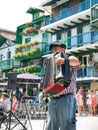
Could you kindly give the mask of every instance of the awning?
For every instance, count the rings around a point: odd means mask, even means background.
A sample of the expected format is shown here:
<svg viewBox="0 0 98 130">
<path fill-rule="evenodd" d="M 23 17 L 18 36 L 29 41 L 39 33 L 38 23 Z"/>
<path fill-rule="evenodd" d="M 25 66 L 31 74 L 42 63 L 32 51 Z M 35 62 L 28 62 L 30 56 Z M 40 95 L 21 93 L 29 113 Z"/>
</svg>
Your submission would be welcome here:
<svg viewBox="0 0 98 130">
<path fill-rule="evenodd" d="M 0 35 L 0 48 L 3 44 L 4 43 L 5 43 L 7 39 L 7 38 L 2 35 Z"/>
<path fill-rule="evenodd" d="M 44 12 L 43 8 L 39 7 L 30 7 L 27 11 L 27 13 L 34 14 L 32 13 Z"/>
<path fill-rule="evenodd" d="M 34 83 L 37 84 L 35 83 L 40 83 L 41 78 L 39 76 L 28 73 L 25 73 L 17 75 L 17 84 L 19 82 L 23 83 L 22 82 L 24 83 L 25 81 L 25 85 L 26 84 L 30 82 L 31 84 L 31 81 L 34 85 Z"/>
</svg>

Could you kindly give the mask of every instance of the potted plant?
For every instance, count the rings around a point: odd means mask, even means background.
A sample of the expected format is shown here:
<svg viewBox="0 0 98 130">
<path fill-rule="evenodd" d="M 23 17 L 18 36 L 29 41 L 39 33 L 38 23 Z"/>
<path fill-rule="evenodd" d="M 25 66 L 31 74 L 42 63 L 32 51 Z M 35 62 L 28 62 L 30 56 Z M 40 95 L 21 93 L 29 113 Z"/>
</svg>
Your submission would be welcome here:
<svg viewBox="0 0 98 130">
<path fill-rule="evenodd" d="M 24 34 L 28 34 L 36 31 L 36 29 L 32 27 L 28 27 L 24 29 L 23 32 Z"/>
<path fill-rule="evenodd" d="M 30 27 L 31 25 L 32 27 L 32 22 L 29 22 L 25 24 Z"/>
<path fill-rule="evenodd" d="M 31 44 L 33 47 L 35 45 L 33 41 Z"/>
<path fill-rule="evenodd" d="M 94 61 L 94 66 L 98 71 L 98 61 Z"/>
<path fill-rule="evenodd" d="M 16 48 L 17 49 L 22 49 L 23 48 L 23 44 L 19 44 Z"/>
<path fill-rule="evenodd" d="M 83 69 L 87 66 L 85 64 L 81 64 L 80 67 L 82 69 Z"/>
<path fill-rule="evenodd" d="M 14 67 L 13 72 L 17 73 L 17 68 L 15 68 Z"/>
<path fill-rule="evenodd" d="M 34 44 L 37 45 L 40 43 L 38 41 L 34 41 Z"/>
</svg>

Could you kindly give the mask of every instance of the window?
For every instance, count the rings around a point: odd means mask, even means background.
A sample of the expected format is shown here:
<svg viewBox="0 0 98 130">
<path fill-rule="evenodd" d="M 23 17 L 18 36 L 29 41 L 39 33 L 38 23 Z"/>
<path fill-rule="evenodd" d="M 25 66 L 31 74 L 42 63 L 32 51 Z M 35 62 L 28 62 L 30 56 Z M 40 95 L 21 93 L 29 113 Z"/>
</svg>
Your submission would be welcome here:
<svg viewBox="0 0 98 130">
<path fill-rule="evenodd" d="M 39 19 L 39 13 L 35 13 L 37 14 L 34 14 L 34 19 L 35 21 L 38 17 Z"/>
<path fill-rule="evenodd" d="M 83 56 L 82 58 L 82 62 L 83 64 L 87 65 L 87 56 Z"/>
<path fill-rule="evenodd" d="M 58 33 L 57 36 L 57 41 L 61 39 L 61 33 Z"/>
<path fill-rule="evenodd" d="M 25 38 L 25 43 L 27 43 L 31 41 L 31 40 L 30 36 L 29 38 Z"/>
<path fill-rule="evenodd" d="M 65 44 L 67 44 L 67 32 L 64 32 L 61 34 L 61 38 L 59 42 Z"/>
<path fill-rule="evenodd" d="M 47 33 L 44 33 L 42 34 L 43 40 L 42 39 L 43 43 L 48 43 L 48 34 Z"/>
<path fill-rule="evenodd" d="M 3 57 L 2 53 L 0 56 L 0 61 L 2 61 Z"/>
<path fill-rule="evenodd" d="M 45 53 L 51 52 L 50 51 L 50 47 L 47 43 L 47 45 L 45 45 Z"/>
<path fill-rule="evenodd" d="M 7 54 L 7 59 L 10 59 L 11 57 L 11 51 L 8 51 Z"/>
<path fill-rule="evenodd" d="M 53 35 L 52 36 L 52 42 L 56 42 L 56 34 L 55 34 Z"/>
<path fill-rule="evenodd" d="M 66 32 L 61 34 L 61 39 L 66 39 L 67 37 L 67 33 Z"/>
<path fill-rule="evenodd" d="M 77 34 L 81 34 L 82 32 L 82 26 L 79 26 L 77 29 Z"/>
<path fill-rule="evenodd" d="M 77 28 L 73 28 L 72 30 L 71 28 L 71 46 L 73 46 L 73 47 L 77 45 Z"/>
</svg>

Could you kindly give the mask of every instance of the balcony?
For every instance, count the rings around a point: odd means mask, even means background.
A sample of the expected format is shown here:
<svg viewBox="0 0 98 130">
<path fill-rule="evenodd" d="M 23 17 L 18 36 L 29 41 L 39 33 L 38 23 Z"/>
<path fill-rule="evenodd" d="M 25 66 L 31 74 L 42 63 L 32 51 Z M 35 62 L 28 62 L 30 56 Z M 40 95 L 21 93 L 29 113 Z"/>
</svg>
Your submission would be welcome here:
<svg viewBox="0 0 98 130">
<path fill-rule="evenodd" d="M 23 32 L 20 33 L 20 35 L 27 36 L 33 36 L 38 34 L 38 30 L 37 30 L 34 28 L 30 27 L 25 29 L 24 28 Z"/>
<path fill-rule="evenodd" d="M 39 73 L 41 70 L 42 69 L 40 65 L 32 65 L 23 67 L 19 68 L 15 68 L 14 67 L 13 72 L 18 73 L 27 73 L 25 72 L 34 73 Z"/>
<path fill-rule="evenodd" d="M 92 66 L 91 67 L 87 67 L 83 69 L 80 69 L 78 72 L 77 77 L 77 81 L 85 79 L 84 80 L 86 79 L 87 80 L 92 78 L 93 80 L 93 76 L 96 80 L 98 77 L 98 70 Z"/>
<path fill-rule="evenodd" d="M 62 40 L 65 45 L 66 43 L 67 48 L 66 53 L 73 53 L 71 52 L 76 53 L 81 53 L 80 50 L 84 50 L 86 52 L 86 48 L 91 48 L 92 50 L 91 51 L 96 51 L 95 52 L 97 51 L 98 53 L 98 42 L 97 44 L 98 38 L 98 31 L 88 31 L 90 32 L 80 34 L 73 37 L 69 37 L 65 39 L 61 40 L 63 39 L 59 39 L 59 42 L 62 42 Z M 46 44 L 44 48 L 45 48 L 45 53 L 49 53 L 50 49 L 49 51 L 49 44 Z M 88 53 L 88 51 L 90 51 L 90 50 L 89 49 L 87 52 Z"/>
<path fill-rule="evenodd" d="M 11 69 L 15 67 L 19 67 L 20 66 L 20 62 L 13 59 L 10 59 L 0 62 L 0 70 L 3 71 L 1 70 L 6 70 Z"/>
<path fill-rule="evenodd" d="M 98 4 L 97 4 L 91 7 L 91 20 L 90 18 L 91 22 L 90 20 L 91 27 L 98 30 Z"/>
<path fill-rule="evenodd" d="M 18 45 L 16 48 L 16 53 L 13 57 L 16 59 L 23 60 L 27 60 L 39 58 L 42 56 L 43 52 L 42 48 L 42 44 L 37 41 L 35 41 L 33 42 L 27 43 Z"/>
<path fill-rule="evenodd" d="M 13 57 L 16 59 L 23 60 L 27 60 L 39 58 L 42 56 L 42 51 L 40 49 L 37 49 L 29 51 L 22 53 L 18 53 Z"/>
<path fill-rule="evenodd" d="M 98 31 L 89 31 L 89 32 L 77 35 L 73 37 L 68 37 L 67 40 L 67 48 L 70 49 L 74 47 L 79 47 L 89 44 L 93 43 L 92 44 L 96 42 L 97 40 L 98 42 Z M 65 40 L 66 40 L 66 39 L 65 38 Z"/>
<path fill-rule="evenodd" d="M 64 10 L 64 9 L 61 11 L 62 12 L 55 15 L 50 17 L 51 18 L 46 19 L 45 24 L 46 25 L 47 25 L 51 24 L 55 22 L 63 19 L 71 16 L 84 11 L 90 9 L 90 0 L 86 0 L 86 1 L 79 4 L 71 8 L 67 9 Z M 98 3 L 98 1 L 96 0 L 92 0 L 92 4 L 94 5 Z"/>
</svg>

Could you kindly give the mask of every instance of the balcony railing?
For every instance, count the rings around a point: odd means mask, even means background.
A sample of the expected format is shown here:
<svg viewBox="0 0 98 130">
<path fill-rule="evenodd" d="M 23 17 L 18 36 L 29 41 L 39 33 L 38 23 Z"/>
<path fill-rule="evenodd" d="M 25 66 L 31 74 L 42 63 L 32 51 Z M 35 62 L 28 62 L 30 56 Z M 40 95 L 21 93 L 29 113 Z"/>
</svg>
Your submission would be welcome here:
<svg viewBox="0 0 98 130">
<path fill-rule="evenodd" d="M 60 41 L 58 42 L 63 41 L 63 43 L 66 43 L 67 49 L 72 49 L 70 48 L 77 47 L 75 48 L 88 44 L 92 44 L 97 41 L 98 41 L 98 31 L 90 31 L 88 32 L 74 36 L 75 37 L 69 37 L 65 39 L 61 40 L 63 39 L 58 40 Z M 44 45 L 45 47 L 44 46 L 45 50 L 44 52 L 47 53 L 49 53 L 50 49 L 49 51 L 49 44 Z"/>
<path fill-rule="evenodd" d="M 12 68 L 20 66 L 20 62 L 13 59 L 10 59 L 0 62 L 0 70 L 3 70 L 12 69 Z"/>
<path fill-rule="evenodd" d="M 27 60 L 39 58 L 42 56 L 43 52 L 39 50 L 39 51 L 36 52 L 36 53 L 28 55 L 27 56 L 23 55 L 20 57 L 19 57 L 15 59 L 23 60 Z"/>
<path fill-rule="evenodd" d="M 98 31 L 90 31 L 88 32 L 74 36 L 75 37 L 68 37 L 67 40 L 67 48 L 70 49 L 73 47 L 77 47 L 82 46 L 86 44 L 91 43 L 98 41 Z M 66 39 L 65 38 L 65 40 L 66 40 Z"/>
<path fill-rule="evenodd" d="M 94 21 L 97 19 L 98 19 L 98 4 L 96 5 L 91 8 L 91 20 Z"/>
<path fill-rule="evenodd" d="M 41 68 L 42 69 L 40 65 L 29 65 L 31 66 L 19 67 L 21 68 L 17 67 L 19 68 L 15 68 L 14 67 L 13 72 L 18 73 L 26 73 L 27 72 L 32 73 L 36 73 L 41 72 Z"/>
<path fill-rule="evenodd" d="M 90 0 L 86 0 L 86 1 L 76 5 L 77 6 L 71 7 L 73 8 L 65 9 L 61 10 L 61 13 L 55 14 L 57 15 L 52 16 L 49 18 L 45 20 L 45 25 L 48 25 L 55 22 L 63 19 L 73 15 L 79 13 L 88 9 L 90 9 Z M 92 5 L 94 5 L 98 3 L 98 1 L 96 0 L 92 0 Z"/>
<path fill-rule="evenodd" d="M 98 30 L 98 4 L 97 4 L 91 7 L 91 18 L 90 21 L 91 19 L 90 23 L 92 27 Z"/>
<path fill-rule="evenodd" d="M 29 45 L 29 43 L 27 44 L 23 44 L 19 45 L 16 49 L 16 53 L 13 57 L 16 59 L 23 60 L 27 60 L 39 58 L 43 55 L 43 48 L 41 42 L 40 44 L 36 42 L 36 45 L 35 42 L 31 42 Z"/>
<path fill-rule="evenodd" d="M 89 77 L 87 78 L 92 77 L 98 77 L 98 70 L 95 68 L 91 66 L 92 67 L 87 67 L 83 69 L 81 69 L 78 71 L 77 78 L 80 78 Z"/>
</svg>

